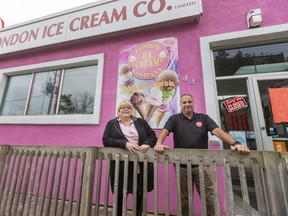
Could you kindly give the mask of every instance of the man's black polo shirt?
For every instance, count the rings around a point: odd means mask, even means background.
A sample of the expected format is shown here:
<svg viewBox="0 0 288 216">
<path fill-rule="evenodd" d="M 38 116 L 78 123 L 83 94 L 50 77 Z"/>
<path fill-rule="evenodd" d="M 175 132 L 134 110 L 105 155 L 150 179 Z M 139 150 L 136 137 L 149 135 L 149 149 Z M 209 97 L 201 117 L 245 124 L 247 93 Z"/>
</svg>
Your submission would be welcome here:
<svg viewBox="0 0 288 216">
<path fill-rule="evenodd" d="M 204 114 L 197 113 L 193 113 L 192 119 L 188 119 L 183 113 L 179 113 L 171 116 L 167 121 L 164 127 L 169 133 L 173 131 L 174 148 L 187 148 L 204 149 L 208 149 L 208 131 L 212 132 L 214 129 L 219 127 L 208 115 Z"/>
</svg>

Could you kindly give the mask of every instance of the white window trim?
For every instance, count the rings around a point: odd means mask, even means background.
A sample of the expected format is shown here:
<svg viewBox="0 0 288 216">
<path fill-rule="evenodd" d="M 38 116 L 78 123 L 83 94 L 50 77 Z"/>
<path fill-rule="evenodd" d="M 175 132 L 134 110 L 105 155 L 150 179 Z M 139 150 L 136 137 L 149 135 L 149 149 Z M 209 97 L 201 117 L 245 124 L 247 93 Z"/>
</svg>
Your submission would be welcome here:
<svg viewBox="0 0 288 216">
<path fill-rule="evenodd" d="M 200 38 L 200 45 L 202 65 L 203 80 L 204 84 L 205 103 L 206 113 L 211 117 L 219 124 L 220 122 L 220 115 L 218 107 L 216 80 L 215 70 L 214 69 L 213 50 L 218 49 L 228 49 L 232 48 L 243 47 L 253 45 L 253 46 L 276 42 L 287 42 L 288 34 L 288 24 L 283 24 L 267 27 L 263 27 L 241 31 L 222 34 L 203 37 Z M 209 139 L 213 141 L 218 141 L 218 138 L 214 136 L 210 136 Z"/>
<path fill-rule="evenodd" d="M 36 115 L 14 116 L 0 116 L 0 124 L 66 124 L 89 124 L 96 125 L 100 123 L 100 118 L 102 95 L 103 72 L 104 68 L 104 54 L 98 54 L 96 55 L 92 55 L 75 58 L 68 59 L 29 65 L 5 69 L 0 70 L 0 98 L 2 99 L 4 94 L 5 86 L 6 85 L 8 76 L 11 76 L 43 71 L 48 71 L 61 68 L 74 67 L 78 67 L 85 66 L 93 64 L 97 64 L 98 66 L 96 81 L 95 97 L 94 106 L 94 110 L 93 114 L 87 114 L 83 115 L 79 114 L 67 115 Z"/>
</svg>

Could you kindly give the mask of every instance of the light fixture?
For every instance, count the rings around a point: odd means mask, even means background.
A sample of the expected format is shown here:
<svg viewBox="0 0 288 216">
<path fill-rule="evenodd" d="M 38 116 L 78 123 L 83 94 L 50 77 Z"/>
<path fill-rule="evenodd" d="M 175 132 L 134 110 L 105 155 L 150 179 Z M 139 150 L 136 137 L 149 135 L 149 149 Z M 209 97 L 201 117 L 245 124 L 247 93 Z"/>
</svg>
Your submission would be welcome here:
<svg viewBox="0 0 288 216">
<path fill-rule="evenodd" d="M 262 22 L 262 18 L 261 9 L 253 9 L 251 10 L 250 10 L 246 17 L 247 25 L 248 28 L 253 28 L 258 27 L 260 26 Z"/>
</svg>

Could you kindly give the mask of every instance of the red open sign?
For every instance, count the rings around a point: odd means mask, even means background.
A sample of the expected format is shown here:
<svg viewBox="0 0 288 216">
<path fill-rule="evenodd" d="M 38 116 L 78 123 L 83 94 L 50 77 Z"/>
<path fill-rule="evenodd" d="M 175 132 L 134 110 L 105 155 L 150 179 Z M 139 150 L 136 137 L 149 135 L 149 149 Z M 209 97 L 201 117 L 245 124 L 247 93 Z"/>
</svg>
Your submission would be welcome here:
<svg viewBox="0 0 288 216">
<path fill-rule="evenodd" d="M 236 96 L 238 97 L 234 97 L 233 99 L 229 99 L 223 102 L 228 112 L 232 112 L 243 109 L 247 107 L 248 107 L 248 106 L 244 98 L 240 96 Z"/>
</svg>

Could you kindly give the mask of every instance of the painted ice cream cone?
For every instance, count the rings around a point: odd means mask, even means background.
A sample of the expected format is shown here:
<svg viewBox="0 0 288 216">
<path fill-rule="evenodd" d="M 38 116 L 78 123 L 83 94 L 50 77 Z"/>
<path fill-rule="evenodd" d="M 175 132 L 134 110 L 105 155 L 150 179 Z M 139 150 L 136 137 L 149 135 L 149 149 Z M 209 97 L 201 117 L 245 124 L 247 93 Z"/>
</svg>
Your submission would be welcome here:
<svg viewBox="0 0 288 216">
<path fill-rule="evenodd" d="M 127 64 L 123 64 L 119 67 L 118 72 L 120 89 L 120 93 L 121 95 L 123 100 L 125 100 L 129 99 L 135 90 L 133 87 L 133 86 L 135 82 L 133 75 L 131 71 L 131 66 Z"/>
<path fill-rule="evenodd" d="M 157 128 L 159 126 L 165 114 L 165 110 L 164 112 L 162 112 L 158 110 L 156 112 L 156 122 Z"/>
<path fill-rule="evenodd" d="M 151 104 L 147 104 L 147 112 L 145 120 L 148 121 L 150 120 L 154 112 L 155 112 L 157 108 L 158 107 Z"/>
<path fill-rule="evenodd" d="M 147 104 L 147 112 L 145 120 L 148 121 L 149 121 L 156 110 L 158 106 L 160 106 L 163 102 L 163 95 L 161 90 L 157 87 L 152 87 L 154 88 L 151 88 L 149 93 L 147 95 L 145 99 L 145 100 Z"/>
<path fill-rule="evenodd" d="M 173 96 L 174 96 L 176 87 L 179 85 L 179 78 L 176 72 L 175 72 L 171 70 L 163 70 L 158 76 L 156 80 L 163 94 L 163 99 L 166 98 Z"/>
<path fill-rule="evenodd" d="M 170 103 L 165 103 L 165 105 L 163 101 L 163 104 L 161 106 L 157 108 L 156 115 L 156 123 L 157 127 L 159 126 L 161 122 L 165 115 L 166 111 L 170 110 Z"/>
<path fill-rule="evenodd" d="M 156 125 L 159 126 L 166 112 L 166 111 L 170 110 L 170 104 L 175 94 L 176 88 L 179 84 L 179 78 L 177 73 L 172 70 L 165 70 L 161 72 L 156 79 L 156 81 L 161 90 L 163 96 L 163 102 L 161 106 L 157 108 L 156 117 Z"/>
<path fill-rule="evenodd" d="M 141 92 L 134 92 L 131 97 L 130 100 L 136 110 L 143 119 L 147 118 L 146 117 L 146 110 L 145 95 Z"/>
</svg>

